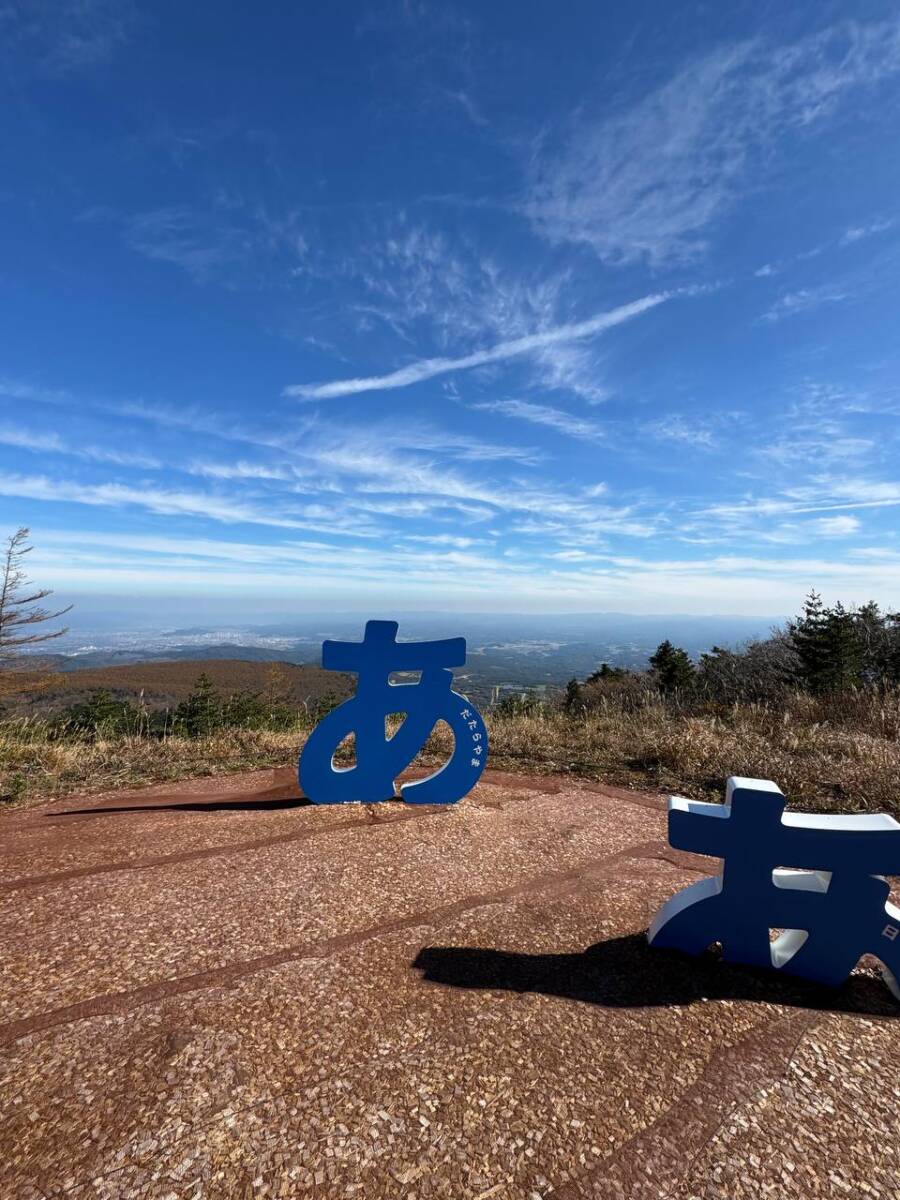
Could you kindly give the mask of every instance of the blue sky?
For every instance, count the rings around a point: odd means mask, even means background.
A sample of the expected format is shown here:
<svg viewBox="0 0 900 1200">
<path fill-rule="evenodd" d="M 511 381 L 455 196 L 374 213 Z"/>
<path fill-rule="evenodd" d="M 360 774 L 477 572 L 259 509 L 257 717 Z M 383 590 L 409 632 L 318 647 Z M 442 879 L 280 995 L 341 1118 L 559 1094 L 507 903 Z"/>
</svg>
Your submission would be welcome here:
<svg viewBox="0 0 900 1200">
<path fill-rule="evenodd" d="M 206 604 L 251 617 L 271 604 L 297 610 L 348 609 L 792 613 L 813 584 L 832 600 L 900 602 L 900 302 L 900 20 L 895 3 L 542 3 L 148 4 L 95 0 L 5 0 L 0 6 L 2 175 L 0 179 L 0 528 L 32 527 L 32 573 L 62 598 L 179 597 L 200 617 Z"/>
</svg>

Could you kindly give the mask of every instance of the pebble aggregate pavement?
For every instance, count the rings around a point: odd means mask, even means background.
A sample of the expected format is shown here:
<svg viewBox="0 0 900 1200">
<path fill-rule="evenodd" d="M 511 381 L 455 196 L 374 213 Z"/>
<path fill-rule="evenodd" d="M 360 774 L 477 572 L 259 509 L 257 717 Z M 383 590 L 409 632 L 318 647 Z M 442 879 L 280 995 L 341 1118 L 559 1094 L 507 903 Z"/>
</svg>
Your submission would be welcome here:
<svg viewBox="0 0 900 1200">
<path fill-rule="evenodd" d="M 713 862 L 668 848 L 664 799 L 561 777 L 518 777 L 490 770 L 459 806 L 309 806 L 288 769 L 53 801 L 0 815 L 0 1197 L 4 1200 L 239 1200 L 252 1197 L 384 1200 L 576 1200 L 900 1199 L 900 1008 L 865 960 L 845 987 L 834 992 L 724 964 L 711 953 L 698 960 L 648 948 L 643 935 L 654 910 L 673 892 L 716 868 Z"/>
</svg>

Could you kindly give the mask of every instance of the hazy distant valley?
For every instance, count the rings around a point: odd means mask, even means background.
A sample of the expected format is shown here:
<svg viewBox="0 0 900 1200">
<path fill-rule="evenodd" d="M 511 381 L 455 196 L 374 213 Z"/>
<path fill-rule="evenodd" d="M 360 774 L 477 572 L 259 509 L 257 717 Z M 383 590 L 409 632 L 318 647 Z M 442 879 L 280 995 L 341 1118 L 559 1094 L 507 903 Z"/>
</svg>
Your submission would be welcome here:
<svg viewBox="0 0 900 1200">
<path fill-rule="evenodd" d="M 718 616 L 701 617 L 606 614 L 544 616 L 422 613 L 397 615 L 400 638 L 412 640 L 465 636 L 468 643 L 467 666 L 456 672 L 458 686 L 482 698 L 513 691 L 560 688 L 572 677 L 584 678 L 602 662 L 634 668 L 644 667 L 657 644 L 667 637 L 696 657 L 716 644 L 730 646 L 767 633 L 778 619 Z M 74 629 L 54 643 L 50 666 L 64 672 L 154 660 L 236 659 L 318 665 L 323 639 L 361 640 L 365 621 L 356 614 L 316 615 L 283 624 L 257 625 L 199 626 L 152 630 Z"/>
</svg>

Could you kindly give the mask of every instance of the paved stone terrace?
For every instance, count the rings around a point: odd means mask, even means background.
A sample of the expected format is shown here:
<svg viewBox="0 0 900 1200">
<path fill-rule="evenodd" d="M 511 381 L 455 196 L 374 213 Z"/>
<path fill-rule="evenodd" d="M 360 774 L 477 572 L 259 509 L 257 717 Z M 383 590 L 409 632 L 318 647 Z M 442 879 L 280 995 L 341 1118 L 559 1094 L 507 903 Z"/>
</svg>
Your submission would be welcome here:
<svg viewBox="0 0 900 1200">
<path fill-rule="evenodd" d="M 815 1197 L 899 1197 L 900 1009 L 867 965 L 838 993 L 648 948 L 642 934 L 657 904 L 713 866 L 666 847 L 664 800 L 560 779 L 521 778 L 488 771 L 473 795 L 448 810 L 387 805 L 314 808 L 299 799 L 293 773 L 285 770 L 55 802 L 0 817 L 0 1195 L 4 1200 L 291 1197 L 485 1200 Z"/>
</svg>

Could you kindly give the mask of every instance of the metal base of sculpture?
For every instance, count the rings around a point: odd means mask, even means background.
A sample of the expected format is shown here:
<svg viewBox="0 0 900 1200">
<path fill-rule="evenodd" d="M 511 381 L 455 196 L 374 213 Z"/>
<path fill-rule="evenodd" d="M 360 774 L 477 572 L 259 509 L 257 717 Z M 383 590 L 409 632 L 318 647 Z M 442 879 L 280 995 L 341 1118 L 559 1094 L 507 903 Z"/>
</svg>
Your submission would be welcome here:
<svg viewBox="0 0 900 1200">
<path fill-rule="evenodd" d="M 678 892 L 658 911 L 647 933 L 650 944 L 698 954 L 715 942 L 721 943 L 726 961 L 771 968 L 831 986 L 842 984 L 863 954 L 872 954 L 882 962 L 885 982 L 900 1001 L 900 909 L 888 901 L 890 887 L 883 876 L 900 873 L 900 824 L 887 814 L 849 816 L 785 812 L 785 797 L 772 781 L 733 777 L 728 780 L 725 806 L 673 797 L 669 801 L 669 842 L 673 848 L 721 858 L 720 873 Z"/>
<path fill-rule="evenodd" d="M 487 733 L 480 714 L 465 697 L 453 691 L 451 667 L 465 664 L 466 642 L 461 638 L 427 642 L 396 643 L 397 622 L 368 621 L 362 643 L 325 641 L 321 660 L 324 668 L 358 674 L 358 692 L 321 720 L 305 743 L 299 765 L 300 785 L 307 797 L 317 804 L 385 801 L 395 797 L 397 778 L 421 750 L 438 720 L 446 722 L 454 736 L 454 750 L 444 767 L 426 778 L 401 785 L 401 798 L 410 803 L 448 804 L 458 801 L 477 783 L 488 755 Z M 334 766 L 335 751 L 351 734 L 355 736 L 356 764 L 344 769 Z M 399 672 L 420 672 L 420 679 L 413 683 L 391 683 L 390 675 Z M 389 738 L 386 725 L 392 714 L 404 716 L 399 727 Z"/>
</svg>

